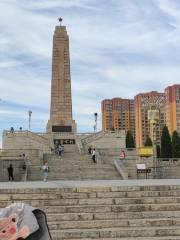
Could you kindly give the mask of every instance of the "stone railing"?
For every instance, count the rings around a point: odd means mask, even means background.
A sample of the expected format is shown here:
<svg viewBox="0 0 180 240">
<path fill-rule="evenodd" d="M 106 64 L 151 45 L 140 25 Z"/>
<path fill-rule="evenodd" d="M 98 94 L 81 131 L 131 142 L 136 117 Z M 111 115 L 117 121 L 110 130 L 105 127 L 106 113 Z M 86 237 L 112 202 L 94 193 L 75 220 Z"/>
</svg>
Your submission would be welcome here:
<svg viewBox="0 0 180 240">
<path fill-rule="evenodd" d="M 50 143 L 47 138 L 46 138 L 41 135 L 39 135 L 35 133 L 28 131 L 27 130 L 28 134 L 27 135 L 32 139 L 42 144 L 44 144 L 48 146 L 49 147 L 50 147 Z"/>
<path fill-rule="evenodd" d="M 121 176 L 123 180 L 127 180 L 128 178 L 128 172 L 125 166 L 122 161 L 118 159 L 114 159 L 114 164 L 116 168 Z"/>
<path fill-rule="evenodd" d="M 120 153 L 123 151 L 125 151 L 126 156 L 136 156 L 138 155 L 137 150 L 136 148 L 129 149 L 125 148 L 112 148 L 114 149 L 106 148 L 99 148 L 99 151 L 101 155 L 116 156 L 120 156 Z"/>
<path fill-rule="evenodd" d="M 85 153 L 82 143 L 81 139 L 77 136 L 76 137 L 76 143 L 78 150 L 80 154 L 81 155 Z"/>
<path fill-rule="evenodd" d="M 157 161 L 162 162 L 170 162 L 168 163 L 177 162 L 179 161 L 180 163 L 180 158 L 157 158 Z"/>
<path fill-rule="evenodd" d="M 21 130 L 17 131 L 12 131 L 4 130 L 3 134 L 7 136 L 9 135 L 16 136 L 29 137 L 31 139 L 36 141 L 40 143 L 48 146 L 49 147 L 50 147 L 50 143 L 48 139 L 45 137 L 44 137 L 45 135 L 44 134 L 40 134 L 32 132 L 27 130 L 23 131 L 24 130 L 20 131 Z"/>
<path fill-rule="evenodd" d="M 35 156 L 39 158 L 41 155 L 42 157 L 42 151 L 38 149 L 30 149 L 26 148 L 28 149 L 1 149 L 0 154 L 0 161 L 1 159 L 1 158 L 6 159 L 10 158 L 11 159 L 15 158 L 15 159 L 20 157 L 20 155 L 22 155 L 24 153 L 28 155 L 29 156 Z"/>
<path fill-rule="evenodd" d="M 157 168 L 159 173 L 158 177 L 161 178 L 180 178 L 180 158 L 157 158 L 156 161 L 156 166 Z"/>
<path fill-rule="evenodd" d="M 98 150 L 96 148 L 96 162 L 97 164 L 101 164 L 102 163 L 101 160 L 100 154 Z"/>
<path fill-rule="evenodd" d="M 95 133 L 90 135 L 86 137 L 81 140 L 83 145 L 85 145 L 92 142 L 93 141 L 97 140 L 104 136 L 106 134 L 102 131 Z"/>
<path fill-rule="evenodd" d="M 9 131 L 5 130 L 3 133 L 3 149 L 26 149 L 30 148 L 35 149 L 40 149 L 44 152 L 50 152 L 52 147 L 51 140 L 42 135 L 39 135 L 35 133 L 28 131 L 29 130 L 23 131 Z"/>
</svg>

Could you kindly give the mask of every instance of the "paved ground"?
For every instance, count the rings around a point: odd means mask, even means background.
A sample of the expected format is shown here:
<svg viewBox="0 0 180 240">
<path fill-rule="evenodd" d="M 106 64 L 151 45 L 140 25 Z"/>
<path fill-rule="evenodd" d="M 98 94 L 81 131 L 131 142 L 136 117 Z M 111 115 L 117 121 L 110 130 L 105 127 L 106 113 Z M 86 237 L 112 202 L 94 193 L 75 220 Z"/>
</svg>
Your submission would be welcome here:
<svg viewBox="0 0 180 240">
<path fill-rule="evenodd" d="M 180 179 L 156 179 L 154 180 L 150 179 L 144 180 L 146 179 L 142 180 L 100 180 L 80 181 L 49 181 L 45 182 L 41 181 L 17 182 L 0 182 L 0 189 L 11 189 L 38 188 L 52 188 L 71 187 L 86 187 L 107 186 L 146 186 L 167 185 L 180 185 Z"/>
</svg>

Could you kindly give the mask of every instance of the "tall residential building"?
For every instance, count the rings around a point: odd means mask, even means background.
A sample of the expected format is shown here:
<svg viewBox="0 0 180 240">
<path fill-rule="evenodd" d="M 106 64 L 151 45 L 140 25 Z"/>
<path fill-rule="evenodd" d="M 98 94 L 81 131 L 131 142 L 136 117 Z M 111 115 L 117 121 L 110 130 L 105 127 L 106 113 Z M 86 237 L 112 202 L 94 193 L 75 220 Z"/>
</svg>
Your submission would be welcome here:
<svg viewBox="0 0 180 240">
<path fill-rule="evenodd" d="M 112 100 L 108 99 L 106 99 L 101 102 L 102 120 L 102 130 L 107 131 L 113 130 L 113 126 L 112 113 Z"/>
<path fill-rule="evenodd" d="M 135 119 L 136 125 L 135 123 L 136 139 L 136 147 L 140 147 L 144 146 L 147 136 L 151 137 L 150 124 L 149 120 L 148 119 L 148 110 L 155 109 L 159 111 L 159 120 L 156 129 L 156 135 L 158 145 L 160 142 L 160 138 L 162 131 L 162 130 L 165 124 L 165 94 L 163 93 L 159 93 L 155 91 L 151 91 L 153 92 L 145 93 L 141 93 L 135 96 Z"/>
<path fill-rule="evenodd" d="M 175 84 L 177 85 L 170 86 L 165 89 L 166 103 L 166 124 L 168 127 L 170 134 L 172 134 L 174 130 L 177 130 L 180 134 L 180 84 Z"/>
<path fill-rule="evenodd" d="M 102 127 L 104 131 L 113 130 L 117 131 L 122 130 L 126 130 L 126 131 L 130 130 L 134 136 L 135 138 L 135 123 L 134 104 L 134 100 L 118 98 L 114 98 L 112 99 L 107 99 L 103 100 L 101 104 L 102 106 Z"/>
</svg>

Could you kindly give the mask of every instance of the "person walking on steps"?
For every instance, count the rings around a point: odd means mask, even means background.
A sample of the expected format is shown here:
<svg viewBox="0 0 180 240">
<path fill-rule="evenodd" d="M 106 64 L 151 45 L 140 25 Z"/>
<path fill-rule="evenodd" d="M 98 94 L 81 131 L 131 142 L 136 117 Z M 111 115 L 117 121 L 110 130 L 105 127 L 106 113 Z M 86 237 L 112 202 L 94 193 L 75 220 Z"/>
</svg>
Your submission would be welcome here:
<svg viewBox="0 0 180 240">
<path fill-rule="evenodd" d="M 9 181 L 14 181 L 14 177 L 13 174 L 14 170 L 12 165 L 11 163 L 7 169 L 9 177 Z"/>
<path fill-rule="evenodd" d="M 95 147 L 92 151 L 92 159 L 95 164 L 96 162 L 96 154 Z"/>
<path fill-rule="evenodd" d="M 92 151 L 91 145 L 88 149 L 88 152 L 90 156 Z"/>
<path fill-rule="evenodd" d="M 58 151 L 60 157 L 62 154 L 62 147 L 60 143 L 58 146 Z"/>
<path fill-rule="evenodd" d="M 124 150 L 122 150 L 120 154 L 120 160 L 125 160 L 126 156 L 126 154 Z"/>
<path fill-rule="evenodd" d="M 45 161 L 42 168 L 43 172 L 43 180 L 46 181 L 47 181 L 49 170 L 48 164 L 47 161 Z"/>
</svg>

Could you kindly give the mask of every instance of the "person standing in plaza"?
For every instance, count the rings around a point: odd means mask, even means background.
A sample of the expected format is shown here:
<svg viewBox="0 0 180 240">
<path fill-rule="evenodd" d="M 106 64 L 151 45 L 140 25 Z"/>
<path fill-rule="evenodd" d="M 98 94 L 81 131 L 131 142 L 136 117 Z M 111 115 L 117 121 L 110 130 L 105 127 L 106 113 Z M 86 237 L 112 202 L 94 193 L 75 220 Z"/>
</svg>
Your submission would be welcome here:
<svg viewBox="0 0 180 240">
<path fill-rule="evenodd" d="M 48 164 L 47 161 L 45 161 L 42 168 L 43 172 L 43 180 L 46 181 L 47 181 L 49 170 Z"/>
<path fill-rule="evenodd" d="M 14 181 L 14 177 L 13 174 L 14 170 L 12 165 L 11 163 L 7 169 L 9 177 L 9 181 Z"/>
</svg>

